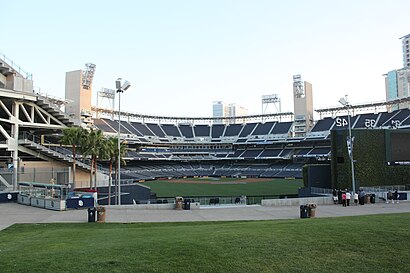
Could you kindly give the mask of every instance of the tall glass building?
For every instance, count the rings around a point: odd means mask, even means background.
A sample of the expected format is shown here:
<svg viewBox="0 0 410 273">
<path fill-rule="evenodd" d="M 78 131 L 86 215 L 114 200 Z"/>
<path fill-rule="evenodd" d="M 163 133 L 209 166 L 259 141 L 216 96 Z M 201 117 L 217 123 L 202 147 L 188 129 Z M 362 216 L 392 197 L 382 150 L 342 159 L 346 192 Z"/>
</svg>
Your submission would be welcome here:
<svg viewBox="0 0 410 273">
<path fill-rule="evenodd" d="M 386 101 L 389 101 L 397 99 L 406 98 L 410 96 L 410 33 L 408 35 L 401 37 L 402 43 L 403 68 L 391 71 L 384 75 L 385 77 Z M 396 110 L 400 108 L 408 108 L 407 104 L 401 104 L 391 108 L 390 110 Z"/>
<path fill-rule="evenodd" d="M 403 60 L 403 67 L 410 67 L 410 34 L 407 35 L 400 38 L 402 40 L 402 44 Z"/>
</svg>

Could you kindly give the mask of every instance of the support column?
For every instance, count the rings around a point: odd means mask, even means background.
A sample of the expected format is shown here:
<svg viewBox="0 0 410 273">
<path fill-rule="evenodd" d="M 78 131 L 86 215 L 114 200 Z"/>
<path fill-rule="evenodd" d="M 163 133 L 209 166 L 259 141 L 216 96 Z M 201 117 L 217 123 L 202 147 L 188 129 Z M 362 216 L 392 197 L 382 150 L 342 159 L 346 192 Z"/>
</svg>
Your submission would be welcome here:
<svg viewBox="0 0 410 273">
<path fill-rule="evenodd" d="M 15 101 L 14 100 L 13 105 L 12 122 L 11 135 L 13 139 L 12 148 L 13 170 L 13 191 L 16 191 L 18 187 L 18 170 L 19 164 L 18 149 L 19 127 L 19 102 Z"/>
</svg>

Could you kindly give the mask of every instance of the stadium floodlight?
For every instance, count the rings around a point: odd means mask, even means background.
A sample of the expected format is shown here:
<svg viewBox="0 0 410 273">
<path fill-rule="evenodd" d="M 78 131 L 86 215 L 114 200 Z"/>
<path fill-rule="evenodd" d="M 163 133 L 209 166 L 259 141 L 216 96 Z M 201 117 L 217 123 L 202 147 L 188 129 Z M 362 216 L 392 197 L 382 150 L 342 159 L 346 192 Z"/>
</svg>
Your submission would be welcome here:
<svg viewBox="0 0 410 273">
<path fill-rule="evenodd" d="M 347 102 L 346 98 L 341 98 L 340 100 L 339 98 L 339 103 L 340 103 L 345 106 L 349 103 Z M 346 96 L 347 98 L 347 95 Z"/>
<path fill-rule="evenodd" d="M 130 82 L 125 80 L 124 83 L 122 79 L 123 78 L 118 78 L 116 81 L 116 88 L 118 93 L 118 90 L 125 91 L 131 86 Z"/>
<path fill-rule="evenodd" d="M 131 85 L 129 81 L 123 81 L 121 77 L 116 80 L 116 87 L 118 95 L 119 106 L 118 107 L 118 137 L 117 135 L 118 141 L 118 166 L 117 171 L 118 169 L 117 180 L 117 188 L 118 200 L 117 204 L 121 206 L 121 177 L 120 173 L 121 157 L 120 148 L 121 150 L 121 144 L 120 140 L 121 136 L 120 137 L 121 127 L 121 93 L 122 93 L 128 89 L 129 89 Z"/>
<path fill-rule="evenodd" d="M 351 122 L 350 117 L 350 105 L 347 99 L 347 95 L 344 95 L 346 96 L 340 99 L 339 98 L 339 103 L 341 103 L 347 109 L 348 127 L 349 137 L 348 135 L 347 144 L 348 152 L 351 163 L 352 179 L 352 188 L 354 194 L 356 192 L 355 185 L 355 174 L 354 165 L 353 152 L 353 148 L 354 138 L 352 138 Z"/>
</svg>

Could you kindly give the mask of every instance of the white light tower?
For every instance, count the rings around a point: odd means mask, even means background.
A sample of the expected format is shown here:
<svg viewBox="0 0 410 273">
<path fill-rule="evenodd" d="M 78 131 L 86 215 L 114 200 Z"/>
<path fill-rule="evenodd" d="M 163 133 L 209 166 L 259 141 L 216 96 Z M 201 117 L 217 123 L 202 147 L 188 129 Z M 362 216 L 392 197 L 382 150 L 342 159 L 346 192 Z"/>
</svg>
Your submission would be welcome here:
<svg viewBox="0 0 410 273">
<path fill-rule="evenodd" d="M 116 88 L 118 95 L 119 106 L 118 111 L 118 162 L 118 173 L 117 177 L 118 187 L 117 193 L 118 191 L 118 205 L 121 205 L 121 184 L 120 180 L 121 178 L 120 173 L 121 155 L 120 151 L 121 145 L 120 137 L 121 125 L 121 102 L 120 97 L 121 99 L 121 93 L 122 93 L 127 90 L 130 86 L 130 82 L 126 81 L 123 81 L 121 77 L 116 80 Z"/>
<path fill-rule="evenodd" d="M 348 122 L 348 128 L 349 136 L 347 141 L 348 151 L 349 157 L 351 162 L 352 178 L 352 189 L 354 193 L 356 192 L 355 185 L 355 173 L 354 168 L 353 149 L 353 142 L 354 142 L 352 138 L 351 127 L 350 110 L 350 106 L 351 106 L 347 100 L 347 95 L 345 95 L 345 97 L 340 99 L 339 102 L 340 103 L 347 108 Z"/>
</svg>

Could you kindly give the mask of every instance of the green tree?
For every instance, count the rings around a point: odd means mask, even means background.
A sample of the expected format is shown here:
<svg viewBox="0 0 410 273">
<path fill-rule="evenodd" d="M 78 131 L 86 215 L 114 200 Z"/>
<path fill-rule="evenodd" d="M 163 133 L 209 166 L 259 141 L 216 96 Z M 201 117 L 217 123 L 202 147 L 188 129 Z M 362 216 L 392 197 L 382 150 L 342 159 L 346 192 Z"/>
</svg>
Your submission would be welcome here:
<svg viewBox="0 0 410 273">
<path fill-rule="evenodd" d="M 60 140 L 60 145 L 70 145 L 72 150 L 72 156 L 73 162 L 72 167 L 73 183 L 75 186 L 76 178 L 76 163 L 77 153 L 81 151 L 81 144 L 86 130 L 80 127 L 70 127 L 63 129 L 63 135 L 61 139 Z"/>
<path fill-rule="evenodd" d="M 112 181 L 112 172 L 114 167 L 116 176 L 118 174 L 117 169 L 118 171 L 118 138 L 113 137 L 109 137 L 102 140 L 100 147 L 98 157 L 99 160 L 104 160 L 108 161 L 109 169 L 109 173 L 108 194 L 109 198 L 108 199 L 108 205 L 111 205 L 111 188 L 113 184 Z M 125 165 L 125 161 L 123 159 L 126 154 L 126 143 L 122 142 L 120 148 L 121 165 Z M 118 183 L 115 184 L 118 185 Z"/>
<path fill-rule="evenodd" d="M 97 161 L 99 156 L 103 155 L 104 145 L 103 140 L 105 139 L 101 130 L 95 130 L 91 129 L 85 136 L 83 139 L 83 147 L 84 145 L 83 151 L 84 155 L 89 156 L 91 160 L 90 167 L 91 167 L 90 172 L 90 188 L 94 187 L 95 190 L 97 186 Z"/>
</svg>

